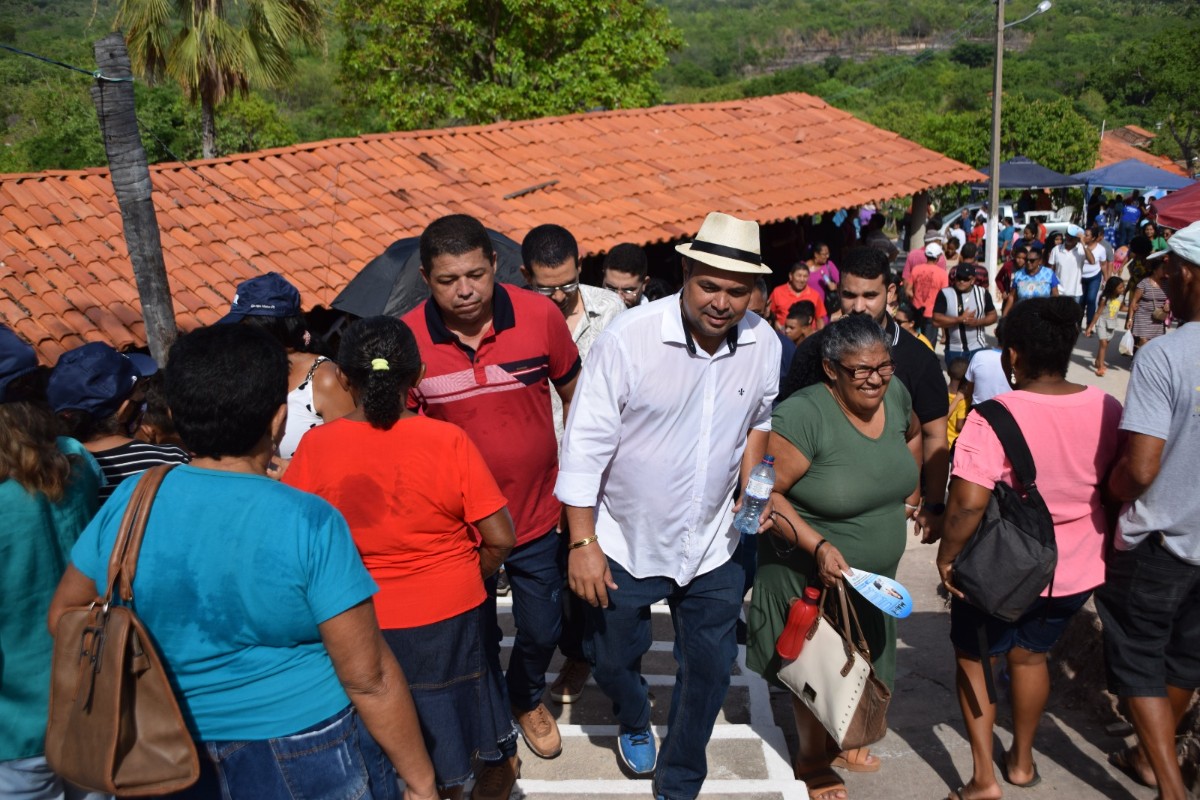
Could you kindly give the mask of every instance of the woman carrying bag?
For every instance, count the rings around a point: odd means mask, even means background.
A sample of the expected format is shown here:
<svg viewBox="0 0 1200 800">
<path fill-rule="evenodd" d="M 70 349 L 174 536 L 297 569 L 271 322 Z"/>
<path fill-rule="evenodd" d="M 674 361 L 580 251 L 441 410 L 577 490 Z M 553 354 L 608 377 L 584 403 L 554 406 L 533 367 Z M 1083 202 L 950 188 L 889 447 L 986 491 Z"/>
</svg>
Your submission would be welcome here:
<svg viewBox="0 0 1200 800">
<path fill-rule="evenodd" d="M 1006 657 L 1010 677 L 1013 708 L 1013 744 L 1001 757 L 1002 775 L 1010 785 L 1029 788 L 1041 781 L 1032 753 L 1034 736 L 1050 690 L 1046 657 L 1071 618 L 1104 579 L 1105 514 L 1101 502 L 1101 485 L 1117 455 L 1121 403 L 1101 390 L 1065 380 L 1072 350 L 1079 334 L 1082 309 L 1071 297 L 1034 298 L 1016 305 L 998 329 L 1003 365 L 1014 391 L 993 398 L 1011 414 L 1023 436 L 1037 471 L 1037 487 L 1053 522 L 1058 559 L 1050 584 L 1020 618 L 1010 623 L 984 613 L 955 585 L 954 562 L 980 526 L 997 481 L 1014 486 L 1013 468 L 998 437 L 980 413 L 970 415 L 957 441 L 943 532 L 937 560 L 943 583 L 951 595 L 951 640 L 955 648 L 958 697 L 972 749 L 972 779 L 949 795 L 950 800 L 974 800 L 1001 796 L 993 766 L 993 728 L 997 710 L 987 693 L 985 670 L 991 670 L 991 657 Z M 986 663 L 981 657 L 980 637 L 988 649 Z"/>
<path fill-rule="evenodd" d="M 784 688 L 777 673 L 785 665 L 775 648 L 792 604 L 810 583 L 831 587 L 842 581 L 849 566 L 893 577 L 906 544 L 906 501 L 914 511 L 918 478 L 919 429 L 906 388 L 893 378 L 895 367 L 885 333 L 869 315 L 850 315 L 821 330 L 818 346 L 807 349 L 821 361 L 805 374 L 819 374 L 822 380 L 796 392 L 776 407 L 767 451 L 775 456 L 776 481 L 771 500 L 770 534 L 758 536 L 759 565 L 749 617 L 747 665 L 774 685 Z M 833 765 L 856 771 L 878 771 L 881 762 L 864 748 L 842 752 L 810 709 L 793 695 L 799 746 L 794 769 L 814 800 L 843 800 L 846 790 Z M 895 674 L 896 621 L 853 592 L 853 602 L 878 678 L 890 688 Z"/>
<path fill-rule="evenodd" d="M 372 597 L 377 587 L 363 566 L 343 517 L 325 501 L 272 480 L 264 475 L 285 427 L 288 355 L 267 333 L 249 326 L 220 325 L 188 333 L 174 343 L 165 372 L 166 393 L 176 427 L 194 460 L 167 473 L 150 506 L 130 593 L 134 610 L 153 638 L 200 756 L 199 782 L 171 797 L 234 800 L 271 800 L 399 797 L 395 773 L 405 781 L 409 800 L 436 799 L 434 779 L 405 677 L 377 627 Z M 78 540 L 49 612 L 52 633 L 67 609 L 85 606 L 106 589 L 109 560 L 137 481 L 124 481 Z"/>
</svg>

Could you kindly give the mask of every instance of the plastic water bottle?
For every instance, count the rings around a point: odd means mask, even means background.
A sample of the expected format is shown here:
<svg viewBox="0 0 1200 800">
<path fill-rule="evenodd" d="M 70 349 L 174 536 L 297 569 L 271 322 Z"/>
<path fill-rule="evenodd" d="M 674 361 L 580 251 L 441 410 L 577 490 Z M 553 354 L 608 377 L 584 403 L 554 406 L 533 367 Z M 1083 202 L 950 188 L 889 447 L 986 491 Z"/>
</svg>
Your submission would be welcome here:
<svg viewBox="0 0 1200 800">
<path fill-rule="evenodd" d="M 810 586 L 805 588 L 803 597 L 795 599 L 791 604 L 785 626 L 776 643 L 776 652 L 784 660 L 795 660 L 799 655 L 804 645 L 808 633 L 819 616 L 819 607 L 820 589 Z"/>
<path fill-rule="evenodd" d="M 774 457 L 766 454 L 760 464 L 753 469 L 742 497 L 742 506 L 734 521 L 734 526 L 741 534 L 757 534 L 761 515 L 768 502 L 775 482 Z"/>
</svg>

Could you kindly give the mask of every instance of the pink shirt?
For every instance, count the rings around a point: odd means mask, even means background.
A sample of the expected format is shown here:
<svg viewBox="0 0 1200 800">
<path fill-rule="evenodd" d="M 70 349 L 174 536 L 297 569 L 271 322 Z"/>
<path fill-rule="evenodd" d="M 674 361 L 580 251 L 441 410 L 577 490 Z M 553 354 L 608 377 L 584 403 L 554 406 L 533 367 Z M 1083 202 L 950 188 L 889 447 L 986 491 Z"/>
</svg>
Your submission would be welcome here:
<svg viewBox="0 0 1200 800">
<path fill-rule="evenodd" d="M 1106 526 L 1099 489 L 1118 453 L 1119 426 L 1122 410 L 1120 402 L 1098 388 L 1090 387 L 1071 395 L 1048 395 L 1016 390 L 994 398 L 1013 414 L 1028 444 L 1037 469 L 1037 485 L 1055 524 L 1058 559 L 1052 590 L 1055 596 L 1065 596 L 1090 590 L 1104 582 L 1104 547 Z M 979 414 L 970 414 L 956 443 L 952 475 L 992 490 L 998 479 L 1010 484 L 1014 481 L 1010 465 L 994 432 Z"/>
<path fill-rule="evenodd" d="M 927 259 L 925 255 L 924 248 L 917 248 L 909 252 L 906 258 L 905 266 L 902 271 L 902 281 L 907 285 L 910 281 L 913 268 L 920 265 L 927 263 Z M 948 268 L 947 262 L 945 256 L 941 255 L 936 262 L 938 266 L 944 269 Z"/>
</svg>

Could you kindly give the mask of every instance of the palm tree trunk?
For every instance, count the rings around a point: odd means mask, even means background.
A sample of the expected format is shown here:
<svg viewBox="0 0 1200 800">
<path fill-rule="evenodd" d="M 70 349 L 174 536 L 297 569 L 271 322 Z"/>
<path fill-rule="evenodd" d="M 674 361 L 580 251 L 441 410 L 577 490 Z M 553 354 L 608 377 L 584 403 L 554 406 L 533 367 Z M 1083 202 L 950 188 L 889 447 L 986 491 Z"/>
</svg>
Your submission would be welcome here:
<svg viewBox="0 0 1200 800">
<path fill-rule="evenodd" d="M 201 100 L 202 134 L 202 156 L 206 159 L 217 157 L 216 144 L 215 110 L 211 99 L 202 95 Z"/>
<path fill-rule="evenodd" d="M 164 263 L 159 230 L 152 198 L 152 185 L 135 112 L 133 82 L 97 80 L 90 91 L 97 110 L 115 195 L 121 212 L 126 243 L 138 291 L 148 342 L 152 355 L 159 364 L 165 364 L 168 350 L 177 333 L 171 295 Z M 97 66 L 101 73 L 112 78 L 132 77 L 130 59 L 123 34 L 115 32 L 95 43 L 94 50 Z"/>
</svg>

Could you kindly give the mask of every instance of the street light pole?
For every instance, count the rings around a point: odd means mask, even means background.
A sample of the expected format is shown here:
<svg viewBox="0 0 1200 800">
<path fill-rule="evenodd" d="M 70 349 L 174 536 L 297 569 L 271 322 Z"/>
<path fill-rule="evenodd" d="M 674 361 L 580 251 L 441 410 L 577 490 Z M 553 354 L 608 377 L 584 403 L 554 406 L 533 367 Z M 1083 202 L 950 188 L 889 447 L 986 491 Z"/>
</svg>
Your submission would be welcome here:
<svg viewBox="0 0 1200 800">
<path fill-rule="evenodd" d="M 996 41 L 993 95 L 990 170 L 989 181 L 989 204 L 985 245 L 985 263 L 989 278 L 989 286 L 994 287 L 998 266 L 999 194 L 1001 135 L 1001 102 L 1003 79 L 1003 66 L 1005 18 L 1005 0 L 996 0 L 997 9 L 996 24 Z"/>
<path fill-rule="evenodd" d="M 1001 111 L 1003 76 L 1004 30 L 1022 23 L 1039 14 L 1044 13 L 1052 7 L 1051 0 L 1042 0 L 1033 12 L 1011 23 L 1005 24 L 1005 0 L 995 0 L 997 7 L 992 122 L 989 187 L 989 210 L 986 230 L 985 263 L 989 277 L 989 285 L 993 286 L 998 268 L 998 234 L 1000 219 L 999 194 L 1001 135 Z"/>
</svg>

